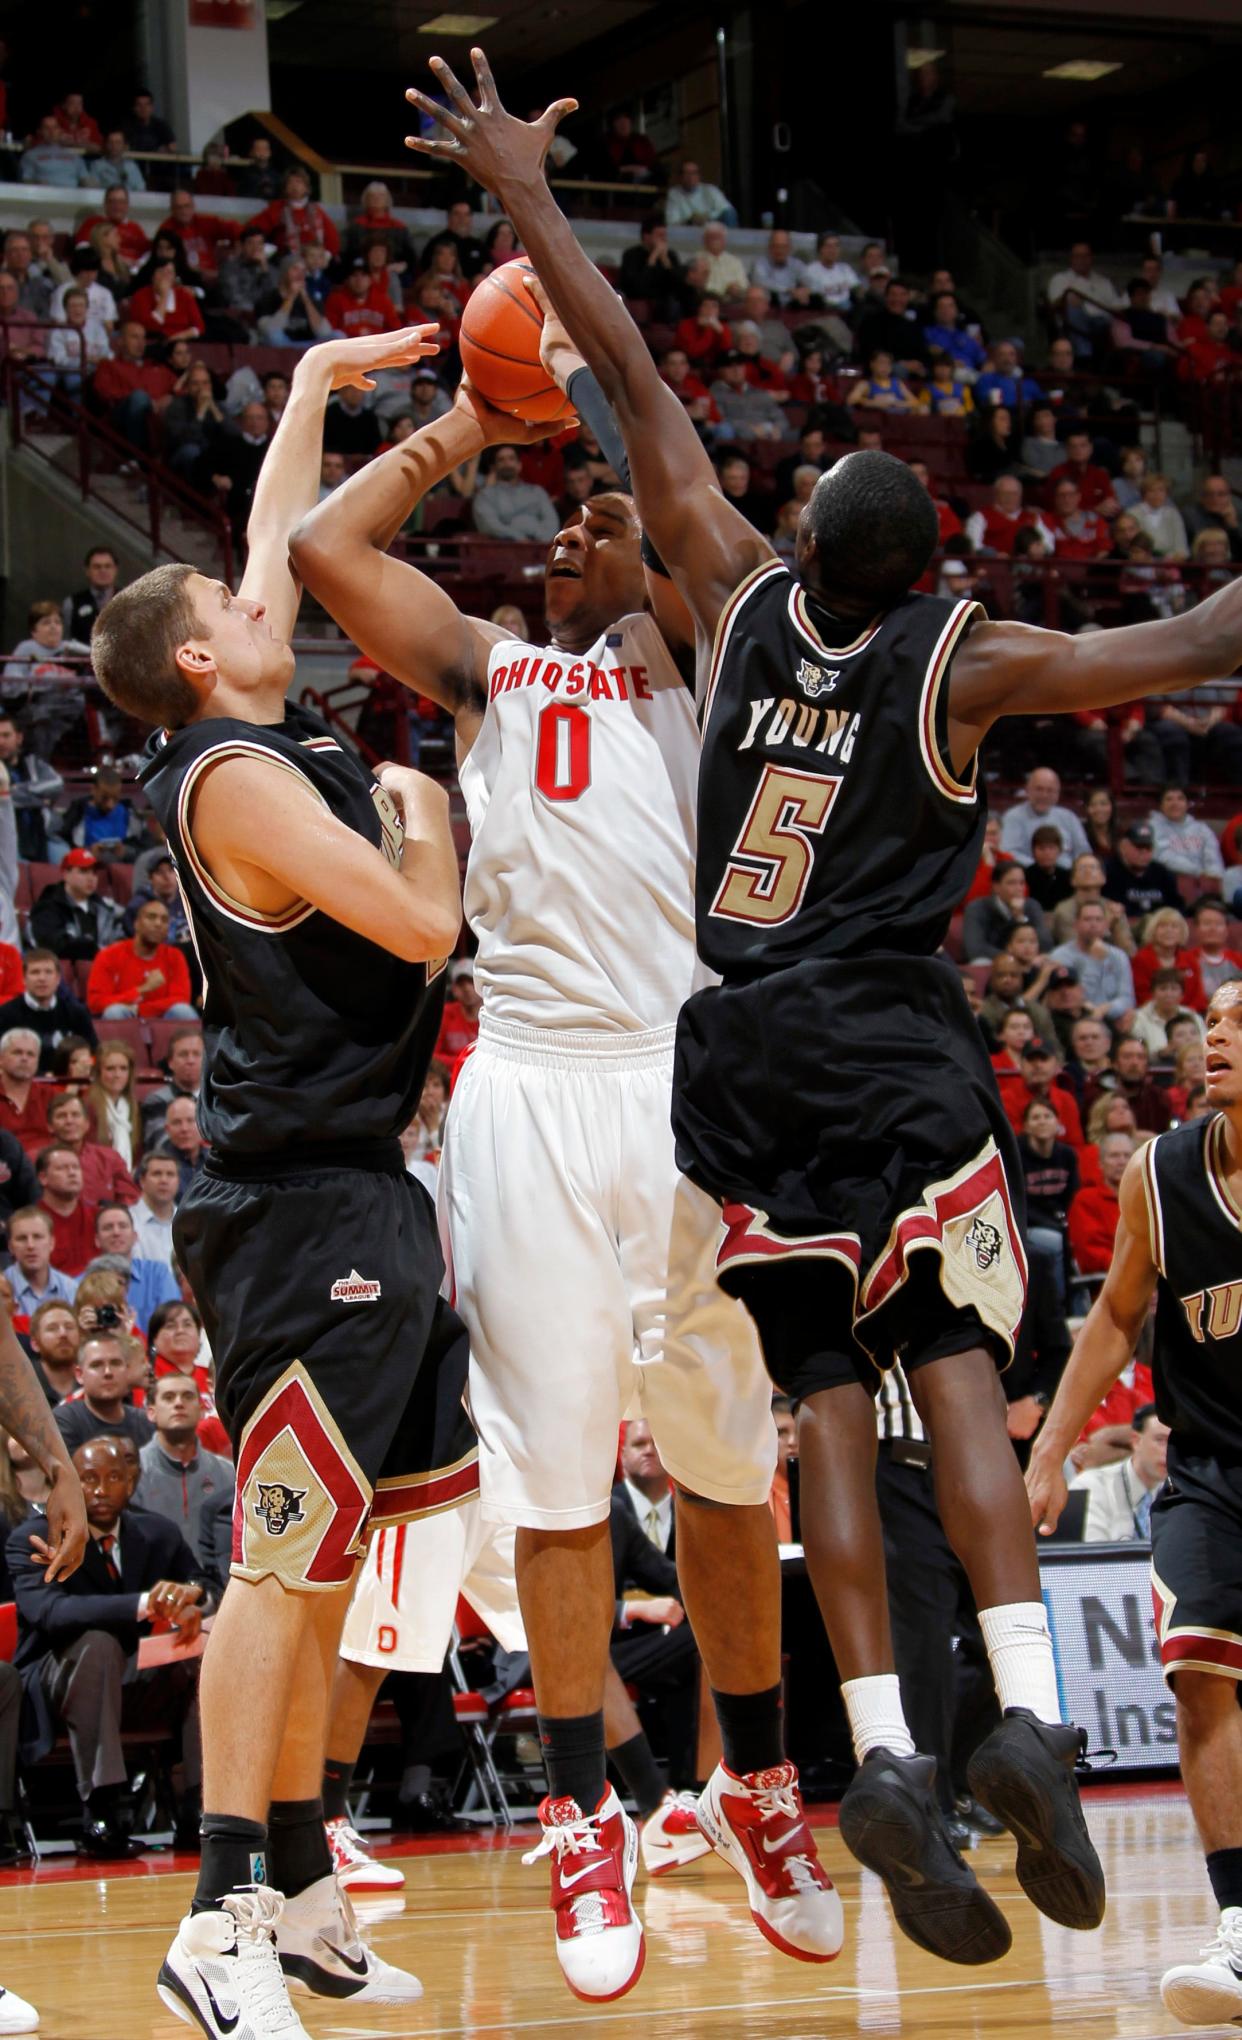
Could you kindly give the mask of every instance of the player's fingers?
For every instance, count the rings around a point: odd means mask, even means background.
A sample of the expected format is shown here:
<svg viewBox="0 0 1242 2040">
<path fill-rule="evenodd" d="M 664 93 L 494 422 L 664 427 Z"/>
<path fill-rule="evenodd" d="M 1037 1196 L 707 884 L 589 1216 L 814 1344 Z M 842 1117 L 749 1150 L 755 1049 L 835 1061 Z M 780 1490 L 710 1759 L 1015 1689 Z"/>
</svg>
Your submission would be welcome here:
<svg viewBox="0 0 1242 2040">
<path fill-rule="evenodd" d="M 405 94 L 406 100 L 453 134 L 460 135 L 463 125 L 455 114 L 440 101 L 432 98 L 416 87 L 409 87 Z"/>
<path fill-rule="evenodd" d="M 483 50 L 475 46 L 470 52 L 480 96 L 480 106 L 483 110 L 492 111 L 499 109 L 501 105 L 489 63 Z"/>
<path fill-rule="evenodd" d="M 536 300 L 546 315 L 551 312 L 552 307 L 545 288 L 537 275 L 532 271 L 525 271 L 522 276 L 521 281 L 524 287 Z"/>
<path fill-rule="evenodd" d="M 562 99 L 552 103 L 545 111 L 536 124 L 541 129 L 553 134 L 560 122 L 578 109 L 578 102 L 573 99 Z"/>
<path fill-rule="evenodd" d="M 462 154 L 459 145 L 454 141 L 444 141 L 408 135 L 404 137 L 404 145 L 412 151 L 439 159 L 451 159 Z"/>
<path fill-rule="evenodd" d="M 429 66 L 445 90 L 458 113 L 469 120 L 479 110 L 445 59 L 434 55 L 429 61 Z"/>
</svg>

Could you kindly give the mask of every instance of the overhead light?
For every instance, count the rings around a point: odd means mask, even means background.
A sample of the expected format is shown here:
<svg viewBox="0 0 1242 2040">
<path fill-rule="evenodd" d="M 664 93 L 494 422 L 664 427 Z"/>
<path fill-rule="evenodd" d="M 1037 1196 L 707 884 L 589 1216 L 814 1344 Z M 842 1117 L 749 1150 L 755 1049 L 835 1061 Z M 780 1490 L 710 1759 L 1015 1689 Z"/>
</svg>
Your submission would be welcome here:
<svg viewBox="0 0 1242 2040">
<path fill-rule="evenodd" d="M 500 17 L 477 14 L 444 12 L 418 25 L 418 32 L 424 34 L 436 34 L 451 37 L 476 36 L 494 25 Z"/>
<path fill-rule="evenodd" d="M 944 57 L 947 52 L 943 49 L 916 47 L 908 47 L 906 51 L 906 67 L 912 71 L 917 70 Z"/>
<path fill-rule="evenodd" d="M 1122 63 L 1118 62 L 1077 59 L 1044 70 L 1043 75 L 1048 78 L 1087 83 L 1094 82 L 1121 69 Z"/>
</svg>

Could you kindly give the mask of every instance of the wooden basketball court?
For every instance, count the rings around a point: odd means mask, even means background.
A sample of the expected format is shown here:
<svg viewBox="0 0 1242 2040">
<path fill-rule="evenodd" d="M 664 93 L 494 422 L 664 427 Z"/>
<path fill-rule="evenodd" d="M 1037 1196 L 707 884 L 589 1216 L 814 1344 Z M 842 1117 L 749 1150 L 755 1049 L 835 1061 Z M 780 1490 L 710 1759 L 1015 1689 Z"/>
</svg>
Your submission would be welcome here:
<svg viewBox="0 0 1242 2040">
<path fill-rule="evenodd" d="M 545 1864 L 523 1869 L 519 1852 L 535 1839 L 456 1838 L 394 1855 L 408 1874 L 404 1909 L 384 1917 L 385 1900 L 361 1900 L 359 1910 L 379 1950 L 422 1976 L 427 1996 L 411 2010 L 339 2005 L 298 1995 L 298 2009 L 315 2040 L 449 2040 L 449 2036 L 606 2036 L 611 2040 L 838 2040 L 845 2036 L 918 2035 L 937 2040 L 1031 2040 L 1059 2033 L 1077 2040 L 1158 2040 L 1185 2031 L 1164 2014 L 1156 1987 L 1163 1966 L 1194 1954 L 1213 1922 L 1211 1899 L 1190 1815 L 1179 1788 L 1105 1788 L 1089 1794 L 1089 1818 L 1109 1879 L 1109 1914 L 1099 1933 L 1079 1936 L 1043 1921 L 1019 1895 L 1012 1873 L 1013 1847 L 991 1842 L 975 1852 L 976 1867 L 1012 1922 L 1015 1946 L 1004 1962 L 981 1971 L 956 1970 L 924 1956 L 895 1932 L 877 1882 L 857 1868 L 830 1827 L 819 1834 L 825 1860 L 844 1897 L 848 1941 L 838 1962 L 822 1967 L 791 1962 L 770 1949 L 750 1922 L 739 1881 L 716 1858 L 638 1889 L 650 1943 L 645 1974 L 630 1998 L 592 2014 L 576 2004 L 560 1980 L 553 1951 Z M 191 2031 L 165 2012 L 153 1992 L 154 1975 L 193 1886 L 190 1872 L 154 1855 L 107 1877 L 59 1863 L 0 1878 L 0 1979 L 40 2008 L 44 2040 L 172 2040 Z"/>
</svg>

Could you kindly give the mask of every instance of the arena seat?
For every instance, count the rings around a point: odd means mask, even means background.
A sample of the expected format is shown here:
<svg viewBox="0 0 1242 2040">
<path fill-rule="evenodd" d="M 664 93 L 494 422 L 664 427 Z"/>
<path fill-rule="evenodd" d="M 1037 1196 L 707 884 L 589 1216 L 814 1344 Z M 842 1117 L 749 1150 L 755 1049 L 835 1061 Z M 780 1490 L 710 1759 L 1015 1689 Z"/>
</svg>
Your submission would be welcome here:
<svg viewBox="0 0 1242 2040">
<path fill-rule="evenodd" d="M 134 868 L 132 864 L 120 862 L 106 866 L 108 891 L 119 906 L 124 907 L 128 905 L 133 893 Z"/>
<path fill-rule="evenodd" d="M 148 1048 L 146 1034 L 146 1024 L 138 1018 L 126 1018 L 111 1020 L 99 1018 L 96 1023 L 96 1028 L 101 1040 L 116 1040 L 122 1042 L 132 1050 L 139 1072 L 148 1069 Z"/>
<path fill-rule="evenodd" d="M 18 1637 L 17 1609 L 15 1602 L 0 1603 L 0 1661 L 11 1663 L 15 1655 Z"/>
</svg>

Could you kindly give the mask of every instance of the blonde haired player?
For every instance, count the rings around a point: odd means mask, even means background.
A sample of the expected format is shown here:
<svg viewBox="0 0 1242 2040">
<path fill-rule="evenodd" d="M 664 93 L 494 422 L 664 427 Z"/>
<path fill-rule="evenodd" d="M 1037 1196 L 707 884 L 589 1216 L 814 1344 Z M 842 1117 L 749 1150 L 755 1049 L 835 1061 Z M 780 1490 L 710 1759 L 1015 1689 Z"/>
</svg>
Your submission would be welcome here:
<svg viewBox="0 0 1242 2040">
<path fill-rule="evenodd" d="M 683 640 L 648 613 L 635 508 L 623 492 L 595 496 L 568 519 L 547 552 L 544 589 L 547 643 L 534 646 L 462 615 L 441 588 L 385 550 L 421 495 L 485 446 L 536 436 L 462 387 L 451 412 L 363 470 L 310 514 L 292 537 L 293 558 L 307 585 L 369 656 L 452 711 L 472 836 L 465 898 L 483 1004 L 478 1046 L 462 1074 L 450 1113 L 440 1179 L 458 1306 L 471 1334 L 471 1409 L 479 1431 L 483 1512 L 516 1528 L 517 1573 L 551 1789 L 541 1811 L 562 1972 L 578 1997 L 606 2001 L 632 1988 L 644 1963 L 642 1928 L 630 1898 L 637 1862 L 637 1836 L 605 1779 L 603 1702 L 612 1598 L 608 1503 L 620 1420 L 630 1409 L 646 1418 L 677 1491 L 678 1565 L 686 1606 L 713 1688 L 726 1756 L 703 1796 L 722 1850 L 744 1878 L 752 1915 L 773 1945 L 806 1961 L 831 1960 L 843 1940 L 841 1905 L 821 1867 L 781 1739 L 779 1567 L 768 1499 L 776 1455 L 768 1388 L 748 1318 L 716 1286 L 717 1212 L 676 1170 L 669 1122 L 674 1021 L 696 981 L 693 905 L 697 732 L 693 701 L 673 652 Z M 554 322 L 545 323 L 545 360 L 576 401 L 586 375 Z"/>
</svg>

